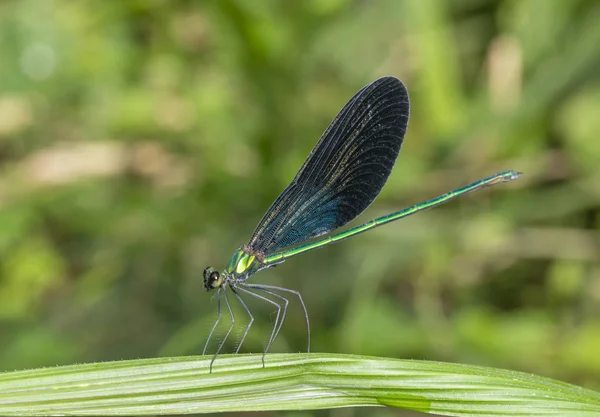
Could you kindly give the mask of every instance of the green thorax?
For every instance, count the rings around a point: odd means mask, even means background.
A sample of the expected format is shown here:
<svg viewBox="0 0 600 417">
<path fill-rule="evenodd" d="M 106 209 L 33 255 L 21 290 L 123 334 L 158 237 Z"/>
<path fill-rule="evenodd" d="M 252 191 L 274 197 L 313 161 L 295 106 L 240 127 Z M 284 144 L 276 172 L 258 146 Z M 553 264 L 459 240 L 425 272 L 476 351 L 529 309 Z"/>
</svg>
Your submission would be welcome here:
<svg viewBox="0 0 600 417">
<path fill-rule="evenodd" d="M 244 279 L 252 275 L 263 268 L 263 263 L 259 259 L 256 254 L 248 253 L 241 248 L 234 253 L 227 267 L 227 272 L 230 277 L 234 279 Z"/>
</svg>

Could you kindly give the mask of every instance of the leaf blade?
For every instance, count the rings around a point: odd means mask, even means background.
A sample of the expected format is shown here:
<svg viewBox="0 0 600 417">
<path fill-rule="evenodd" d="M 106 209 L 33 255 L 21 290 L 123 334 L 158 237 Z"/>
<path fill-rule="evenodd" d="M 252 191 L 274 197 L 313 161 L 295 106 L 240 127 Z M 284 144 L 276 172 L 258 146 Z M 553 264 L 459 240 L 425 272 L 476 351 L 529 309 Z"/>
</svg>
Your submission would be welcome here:
<svg viewBox="0 0 600 417">
<path fill-rule="evenodd" d="M 452 416 L 530 416 L 591 416 L 600 414 L 600 394 L 577 386 L 526 373 L 476 366 L 437 362 L 402 360 L 350 355 L 316 354 L 272 354 L 267 357 L 267 367 L 262 369 L 259 355 L 232 355 L 219 357 L 212 374 L 208 373 L 209 357 L 160 358 L 78 365 L 11 372 L 0 374 L 0 415 L 145 415 L 192 414 L 213 412 L 317 409 L 356 406 L 388 406 Z"/>
</svg>

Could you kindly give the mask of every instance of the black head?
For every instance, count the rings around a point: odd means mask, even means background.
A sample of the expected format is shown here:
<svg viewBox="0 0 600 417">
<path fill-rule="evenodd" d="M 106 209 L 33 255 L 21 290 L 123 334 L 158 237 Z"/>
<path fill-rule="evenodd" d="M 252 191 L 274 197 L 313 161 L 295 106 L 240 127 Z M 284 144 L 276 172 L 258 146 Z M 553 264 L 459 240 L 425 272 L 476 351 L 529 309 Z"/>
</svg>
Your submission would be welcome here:
<svg viewBox="0 0 600 417">
<path fill-rule="evenodd" d="M 207 267 L 204 271 L 204 288 L 208 291 L 212 290 L 212 289 L 221 287 L 223 280 L 220 273 L 211 267 Z"/>
</svg>

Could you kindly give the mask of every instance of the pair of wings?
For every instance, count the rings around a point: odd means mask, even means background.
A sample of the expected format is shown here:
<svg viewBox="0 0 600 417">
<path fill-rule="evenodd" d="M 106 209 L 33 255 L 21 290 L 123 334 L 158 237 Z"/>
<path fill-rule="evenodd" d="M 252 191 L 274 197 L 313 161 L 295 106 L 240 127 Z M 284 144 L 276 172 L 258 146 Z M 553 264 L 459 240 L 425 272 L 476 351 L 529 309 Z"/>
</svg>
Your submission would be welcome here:
<svg viewBox="0 0 600 417">
<path fill-rule="evenodd" d="M 267 256 L 289 246 L 293 246 L 332 231 L 348 223 L 364 211 L 377 197 L 389 176 L 399 153 L 407 127 L 410 107 L 408 93 L 403 83 L 395 77 L 383 77 L 364 87 L 345 105 L 320 138 L 294 179 L 273 203 L 263 217 L 245 248 Z"/>
</svg>

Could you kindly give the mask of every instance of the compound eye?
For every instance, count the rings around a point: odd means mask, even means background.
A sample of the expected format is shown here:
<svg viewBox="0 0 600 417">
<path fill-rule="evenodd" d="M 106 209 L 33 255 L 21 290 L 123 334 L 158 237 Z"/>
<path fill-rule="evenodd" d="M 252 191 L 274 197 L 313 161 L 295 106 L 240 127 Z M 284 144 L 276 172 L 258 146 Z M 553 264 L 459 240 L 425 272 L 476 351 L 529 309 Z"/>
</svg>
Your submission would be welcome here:
<svg viewBox="0 0 600 417">
<path fill-rule="evenodd" d="M 222 278 L 220 273 L 212 268 L 207 268 L 204 272 L 204 288 L 208 291 L 220 287 L 222 283 Z"/>
</svg>

